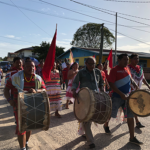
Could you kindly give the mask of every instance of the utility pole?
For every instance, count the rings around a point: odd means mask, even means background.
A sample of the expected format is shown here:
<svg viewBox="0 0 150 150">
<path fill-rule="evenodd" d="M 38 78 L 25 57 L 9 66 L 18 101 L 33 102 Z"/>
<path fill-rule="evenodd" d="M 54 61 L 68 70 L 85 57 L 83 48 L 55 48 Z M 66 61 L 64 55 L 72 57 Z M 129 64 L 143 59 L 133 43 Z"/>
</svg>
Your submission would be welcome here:
<svg viewBox="0 0 150 150">
<path fill-rule="evenodd" d="M 117 63 L 117 11 L 116 13 L 116 21 L 115 34 L 115 58 L 114 65 L 118 64 Z"/>
<path fill-rule="evenodd" d="M 104 24 L 105 23 L 101 24 L 101 41 L 100 45 L 99 58 L 99 63 L 102 63 L 103 49 L 103 32 Z"/>
</svg>

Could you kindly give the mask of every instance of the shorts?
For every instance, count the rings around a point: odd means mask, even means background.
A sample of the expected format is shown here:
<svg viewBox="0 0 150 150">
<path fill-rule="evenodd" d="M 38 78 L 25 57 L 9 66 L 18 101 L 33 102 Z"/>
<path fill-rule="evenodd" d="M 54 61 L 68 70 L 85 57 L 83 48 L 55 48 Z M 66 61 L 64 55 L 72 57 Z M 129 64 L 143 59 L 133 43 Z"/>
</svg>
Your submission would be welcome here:
<svg viewBox="0 0 150 150">
<path fill-rule="evenodd" d="M 22 135 L 26 134 L 26 131 L 22 133 L 19 132 L 19 128 L 18 117 L 18 111 L 14 111 L 16 122 L 17 126 L 16 127 L 16 133 L 14 133 L 18 135 Z"/>
<path fill-rule="evenodd" d="M 112 96 L 112 112 L 111 116 L 112 118 L 116 118 L 117 114 L 119 108 L 122 107 L 124 114 L 125 118 L 133 118 L 134 116 L 134 115 L 130 109 L 127 104 L 127 101 L 122 99 L 121 98 Z"/>
</svg>

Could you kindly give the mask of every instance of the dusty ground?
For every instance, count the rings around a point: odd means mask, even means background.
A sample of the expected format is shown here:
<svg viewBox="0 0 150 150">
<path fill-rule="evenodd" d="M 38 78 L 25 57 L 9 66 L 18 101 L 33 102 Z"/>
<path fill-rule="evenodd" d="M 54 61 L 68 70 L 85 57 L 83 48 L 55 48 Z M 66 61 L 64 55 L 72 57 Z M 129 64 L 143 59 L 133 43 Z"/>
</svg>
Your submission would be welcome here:
<svg viewBox="0 0 150 150">
<path fill-rule="evenodd" d="M 77 133 L 78 125 L 73 113 L 73 105 L 69 105 L 70 109 L 69 110 L 62 108 L 64 109 L 60 112 L 62 116 L 63 117 L 59 119 L 54 116 L 53 112 L 52 111 L 50 127 L 48 131 L 34 131 L 31 137 L 29 142 L 29 146 L 31 150 L 80 150 L 87 149 L 86 141 L 80 136 Z M 96 150 L 102 149 L 107 150 L 127 150 L 132 149 L 137 150 L 141 149 L 145 150 L 149 150 L 150 148 L 150 117 L 146 117 L 144 118 L 140 118 L 140 120 L 146 127 L 140 130 L 139 129 L 135 129 L 135 134 L 140 141 L 144 142 L 144 145 L 140 147 L 133 144 L 128 143 L 129 139 L 129 137 L 128 128 L 126 123 L 122 124 L 111 123 L 110 126 L 110 130 L 111 128 L 112 135 L 107 135 L 104 133 L 103 126 L 99 124 L 97 128 L 93 123 L 92 126 L 92 130 L 94 137 L 96 146 Z M 16 127 L 12 109 L 5 99 L 4 100 L 2 89 L 3 91 L 3 85 L 0 90 L 0 150 L 19 150 L 19 147 L 15 133 L 15 127 Z"/>
</svg>

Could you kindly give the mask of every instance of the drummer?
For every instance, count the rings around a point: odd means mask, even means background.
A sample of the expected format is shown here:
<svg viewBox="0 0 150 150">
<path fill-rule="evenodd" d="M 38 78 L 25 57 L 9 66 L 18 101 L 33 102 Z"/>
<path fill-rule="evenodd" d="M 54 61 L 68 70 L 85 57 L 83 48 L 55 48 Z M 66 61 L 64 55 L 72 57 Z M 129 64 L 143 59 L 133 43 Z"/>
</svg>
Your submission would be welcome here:
<svg viewBox="0 0 150 150">
<path fill-rule="evenodd" d="M 103 80 L 99 69 L 95 68 L 96 61 L 94 57 L 89 57 L 88 59 L 87 57 L 85 64 L 86 64 L 85 68 L 81 69 L 77 74 L 73 82 L 72 89 L 73 93 L 73 97 L 76 98 L 77 94 L 76 95 L 76 90 L 78 87 L 80 81 L 80 88 L 87 87 L 91 90 L 96 90 L 97 88 L 97 86 L 95 80 L 94 72 L 95 72 L 98 82 L 98 86 L 101 91 L 103 91 L 104 90 L 103 83 L 104 85 Z M 90 121 L 88 122 L 83 122 L 83 126 L 84 128 L 87 141 L 87 143 L 89 146 L 89 148 L 95 148 L 94 140 L 91 129 L 91 124 L 92 122 Z"/>
<path fill-rule="evenodd" d="M 23 90 L 26 91 L 28 91 L 30 93 L 34 93 L 42 91 L 44 88 L 45 90 L 45 85 L 41 77 L 35 74 L 34 75 L 34 70 L 35 66 L 33 62 L 31 61 L 25 61 L 24 67 L 24 71 L 21 71 L 15 74 L 8 80 L 6 85 L 4 89 L 4 94 L 7 99 L 7 100 L 13 108 L 15 113 L 15 117 L 17 122 L 16 131 L 17 136 L 18 134 L 18 140 L 20 147 L 21 150 L 28 150 L 28 143 L 31 133 L 31 131 L 21 133 L 19 132 L 18 119 L 17 101 L 18 97 L 18 89 L 14 86 L 16 86 L 16 82 L 15 81 L 21 81 L 18 86 L 18 82 L 17 82 L 18 88 L 19 86 L 21 90 L 21 86 L 23 79 L 24 81 L 24 86 Z M 35 82 L 38 82 L 39 88 L 38 86 L 38 90 L 35 90 Z M 9 91 L 11 89 L 12 89 L 13 99 L 12 99 L 10 94 Z M 20 78 L 23 77 L 24 77 L 24 79 Z M 36 77 L 36 81 L 35 79 Z M 21 74 L 23 75 L 20 75 Z"/>
<path fill-rule="evenodd" d="M 110 74 L 108 78 L 108 80 L 113 91 L 112 100 L 112 112 L 111 116 L 112 118 L 116 118 L 117 114 L 119 108 L 122 107 L 124 114 L 127 119 L 128 129 L 129 127 L 130 137 L 129 142 L 139 145 L 143 144 L 143 143 L 137 140 L 135 136 L 134 138 L 134 120 L 133 118 L 134 116 L 130 109 L 128 108 L 127 104 L 127 100 L 128 96 L 131 91 L 131 85 L 132 83 L 137 90 L 139 88 L 132 78 L 131 75 L 130 71 L 127 66 L 128 64 L 129 58 L 127 54 L 120 54 L 118 57 L 118 65 L 111 69 Z M 104 124 L 104 129 L 107 135 L 111 133 L 108 126 L 108 122 Z"/>
<path fill-rule="evenodd" d="M 143 82 L 150 90 L 150 87 L 146 80 L 144 76 L 143 68 L 142 67 L 138 65 L 139 61 L 139 55 L 135 53 L 133 53 L 130 57 L 131 62 L 130 63 L 128 66 L 130 70 L 132 77 L 139 87 L 140 90 Z M 136 115 L 134 115 L 136 123 L 136 128 L 141 128 L 146 127 L 142 125 L 139 121 Z M 131 86 L 131 90 L 133 91 L 136 90 L 133 86 Z"/>
</svg>

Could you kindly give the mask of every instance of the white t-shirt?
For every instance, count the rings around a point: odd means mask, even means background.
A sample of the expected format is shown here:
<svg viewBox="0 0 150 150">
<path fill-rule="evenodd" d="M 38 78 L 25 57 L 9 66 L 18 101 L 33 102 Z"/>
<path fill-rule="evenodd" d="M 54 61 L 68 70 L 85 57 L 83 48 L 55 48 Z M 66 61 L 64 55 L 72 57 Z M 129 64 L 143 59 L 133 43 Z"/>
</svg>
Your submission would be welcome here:
<svg viewBox="0 0 150 150">
<path fill-rule="evenodd" d="M 65 62 L 63 63 L 62 64 L 62 69 L 66 68 L 67 66 Z"/>
</svg>

